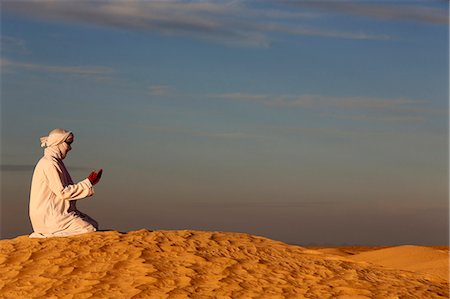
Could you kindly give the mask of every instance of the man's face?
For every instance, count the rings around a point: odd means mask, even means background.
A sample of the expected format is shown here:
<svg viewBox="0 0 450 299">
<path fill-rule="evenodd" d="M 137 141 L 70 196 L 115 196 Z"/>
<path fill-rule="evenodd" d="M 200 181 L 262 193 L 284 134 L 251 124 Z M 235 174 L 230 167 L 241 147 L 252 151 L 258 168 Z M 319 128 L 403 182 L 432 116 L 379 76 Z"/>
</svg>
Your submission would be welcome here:
<svg viewBox="0 0 450 299">
<path fill-rule="evenodd" d="M 71 144 L 73 142 L 63 142 L 60 146 L 61 153 L 62 155 L 62 159 L 63 159 L 67 156 L 68 152 L 72 149 Z"/>
</svg>

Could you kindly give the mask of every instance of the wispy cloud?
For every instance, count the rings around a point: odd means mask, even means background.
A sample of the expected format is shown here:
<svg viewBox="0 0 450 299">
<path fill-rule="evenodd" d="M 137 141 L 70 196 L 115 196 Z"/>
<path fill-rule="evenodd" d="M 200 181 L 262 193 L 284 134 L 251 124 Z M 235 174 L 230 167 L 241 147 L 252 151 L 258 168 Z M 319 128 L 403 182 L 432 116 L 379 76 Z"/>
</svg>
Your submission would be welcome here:
<svg viewBox="0 0 450 299">
<path fill-rule="evenodd" d="M 431 116 L 435 117 L 446 115 L 447 111 L 443 111 L 426 107 L 427 101 L 423 100 L 415 100 L 407 98 L 383 98 L 363 96 L 343 97 L 338 97 L 318 95 L 273 95 L 255 94 L 238 92 L 213 95 L 217 98 L 236 101 L 251 102 L 275 108 L 293 108 L 313 110 L 317 111 L 322 116 L 354 120 L 378 121 L 394 123 L 417 123 L 426 121 L 426 117 Z M 358 113 L 355 115 L 348 115 L 347 112 L 353 112 Z"/>
<path fill-rule="evenodd" d="M 110 76 L 115 74 L 115 72 L 112 68 L 99 66 L 71 66 L 49 65 L 31 63 L 15 61 L 6 59 L 0 59 L 0 67 L 7 70 L 16 69 L 32 71 L 38 72 L 66 74 L 73 75 L 93 77 L 99 79 L 103 79 Z"/>
<path fill-rule="evenodd" d="M 359 40 L 390 40 L 394 38 L 386 34 L 371 34 L 363 32 L 353 32 L 333 30 L 328 30 L 306 26 L 298 27 L 300 26 L 290 26 L 279 24 L 274 23 L 270 24 L 261 25 L 261 29 L 265 29 L 268 31 L 276 31 L 286 33 L 293 35 L 314 36 L 328 38 L 346 39 Z"/>
<path fill-rule="evenodd" d="M 406 123 L 410 124 L 415 123 L 422 123 L 426 121 L 426 118 L 420 115 L 412 116 L 406 115 L 408 116 L 398 116 L 400 115 L 392 116 L 378 116 L 361 114 L 357 115 L 330 115 L 338 119 L 345 119 L 359 121 L 372 121 L 390 123 Z"/>
<path fill-rule="evenodd" d="M 190 136 L 195 137 L 200 137 L 216 139 L 232 140 L 236 140 L 252 138 L 258 137 L 255 135 L 250 133 L 239 131 L 205 131 L 192 129 L 183 127 L 169 126 L 148 125 L 142 124 L 135 124 L 131 126 L 133 126 L 150 132 L 168 134 L 178 134 Z"/>
<path fill-rule="evenodd" d="M 274 99 L 267 103 L 269 105 L 281 107 L 293 107 L 316 108 L 316 107 L 323 108 L 331 108 L 360 109 L 385 110 L 398 110 L 398 108 L 413 104 L 420 104 L 420 102 L 404 98 L 399 98 L 387 99 L 381 98 L 360 96 L 356 97 L 335 97 L 316 95 L 302 95 L 298 96 L 281 96 Z"/>
<path fill-rule="evenodd" d="M 448 132 L 436 131 L 437 130 L 427 128 L 410 130 L 391 130 L 387 130 L 374 127 L 360 126 L 332 126 L 334 127 L 326 126 L 299 127 L 291 126 L 267 126 L 263 128 L 268 135 L 275 136 L 291 135 L 294 136 L 301 136 L 318 140 L 329 141 L 333 141 L 338 140 L 347 142 L 352 141 L 360 142 L 365 140 L 375 144 L 379 142 L 384 142 L 397 141 L 401 139 L 413 143 L 422 142 L 426 139 L 429 144 L 447 144 Z"/>
<path fill-rule="evenodd" d="M 267 102 L 269 98 L 267 95 L 256 94 L 252 94 L 239 92 L 234 92 L 236 93 L 228 93 L 212 95 L 213 96 L 219 98 L 231 100 L 244 101 L 263 101 L 267 103 Z"/>
<path fill-rule="evenodd" d="M 193 132 L 193 135 L 203 137 L 213 138 L 222 139 L 230 139 L 228 140 L 237 139 L 246 139 L 251 137 L 251 138 L 255 137 L 255 136 L 242 132 L 204 132 L 201 131 L 197 132 Z"/>
<path fill-rule="evenodd" d="M 172 95 L 174 91 L 172 86 L 167 85 L 153 85 L 149 87 L 149 95 L 154 96 L 158 96 L 162 97 Z"/>
<path fill-rule="evenodd" d="M 305 11 L 289 11 L 283 6 L 276 9 L 267 9 L 252 7 L 252 2 L 240 1 L 141 1 L 137 0 L 123 1 L 56 1 L 44 0 L 40 1 L 3 1 L 4 11 L 61 22 L 87 23 L 124 29 L 158 33 L 164 35 L 186 36 L 233 46 L 266 47 L 270 45 L 272 32 L 283 32 L 287 34 L 296 35 L 316 36 L 328 38 L 353 39 L 369 39 L 382 40 L 390 38 L 385 35 L 377 35 L 361 32 L 345 32 L 316 28 L 309 26 L 301 26 L 286 22 L 286 20 L 306 20 L 318 17 L 318 14 Z"/>
<path fill-rule="evenodd" d="M 313 108 L 317 107 L 346 108 L 380 109 L 394 109 L 397 107 L 415 104 L 422 104 L 423 102 L 413 100 L 405 98 L 398 98 L 388 99 L 362 96 L 352 97 L 337 97 L 318 95 L 268 95 L 237 92 L 233 93 L 227 93 L 214 95 L 219 98 L 241 101 L 256 101 L 270 106 L 285 107 L 292 107 Z"/>
<path fill-rule="evenodd" d="M 27 47 L 25 40 L 20 38 L 10 36 L 2 35 L 0 38 L 0 42 L 1 50 L 4 52 L 12 52 L 25 54 L 30 52 L 29 51 Z"/>
<path fill-rule="evenodd" d="M 360 2 L 344 1 L 288 1 L 288 3 L 298 6 L 316 9 L 326 12 L 335 12 L 347 15 L 356 15 L 394 21 L 406 21 L 421 22 L 437 24 L 448 24 L 449 22 L 448 11 L 442 9 L 429 7 L 424 7 L 422 3 L 418 2 L 419 5 L 407 5 L 400 3 L 391 4 L 381 3 L 374 3 L 359 1 Z"/>
</svg>

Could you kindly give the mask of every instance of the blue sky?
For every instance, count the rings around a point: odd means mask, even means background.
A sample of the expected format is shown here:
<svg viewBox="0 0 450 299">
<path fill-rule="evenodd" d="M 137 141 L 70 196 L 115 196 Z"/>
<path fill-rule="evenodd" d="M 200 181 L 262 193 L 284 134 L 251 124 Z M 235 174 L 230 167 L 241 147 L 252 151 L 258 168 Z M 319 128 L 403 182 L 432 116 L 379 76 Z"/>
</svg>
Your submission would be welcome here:
<svg viewBox="0 0 450 299">
<path fill-rule="evenodd" d="M 126 1 L 2 1 L 1 35 L 2 193 L 2 238 L 29 233 L 31 229 L 27 216 L 28 195 L 33 167 L 42 154 L 38 139 L 57 126 L 73 130 L 76 140 L 66 163 L 75 181 L 84 179 L 91 169 L 104 168 L 104 177 L 96 189 L 96 196 L 79 202 L 79 208 L 98 220 L 103 228 L 123 230 L 141 229 L 189 229 L 235 231 L 257 234 L 296 244 L 445 244 L 448 240 L 448 7 L 447 1 L 358 2 L 346 1 Z"/>
</svg>

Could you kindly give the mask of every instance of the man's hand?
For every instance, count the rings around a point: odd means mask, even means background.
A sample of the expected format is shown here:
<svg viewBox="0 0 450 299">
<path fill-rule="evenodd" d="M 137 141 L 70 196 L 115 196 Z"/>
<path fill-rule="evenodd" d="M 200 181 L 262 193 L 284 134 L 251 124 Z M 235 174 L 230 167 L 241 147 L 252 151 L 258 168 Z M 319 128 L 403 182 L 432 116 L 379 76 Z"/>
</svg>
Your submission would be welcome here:
<svg viewBox="0 0 450 299">
<path fill-rule="evenodd" d="M 102 170 L 101 168 L 98 172 L 92 171 L 88 177 L 88 178 L 92 185 L 94 185 L 98 183 L 102 175 Z"/>
</svg>

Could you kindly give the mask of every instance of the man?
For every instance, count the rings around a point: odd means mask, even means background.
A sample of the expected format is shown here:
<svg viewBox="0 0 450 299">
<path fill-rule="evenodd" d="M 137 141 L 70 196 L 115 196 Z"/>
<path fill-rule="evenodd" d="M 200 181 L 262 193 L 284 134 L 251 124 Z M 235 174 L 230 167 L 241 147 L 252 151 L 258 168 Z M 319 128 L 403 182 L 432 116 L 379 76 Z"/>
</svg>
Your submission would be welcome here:
<svg viewBox="0 0 450 299">
<path fill-rule="evenodd" d="M 87 215 L 77 210 L 76 205 L 76 200 L 91 196 L 94 194 L 93 186 L 99 182 L 102 174 L 102 170 L 97 172 L 93 171 L 86 179 L 74 184 L 63 162 L 63 160 L 71 149 L 71 145 L 74 140 L 74 136 L 72 132 L 61 129 L 55 129 L 50 132 L 48 136 L 41 138 L 41 147 L 45 147 L 44 154 L 35 167 L 32 180 L 29 209 L 29 213 L 34 232 L 30 236 L 30 238 L 36 238 L 59 237 L 92 232 L 98 230 L 98 225 L 96 221 Z"/>
</svg>

